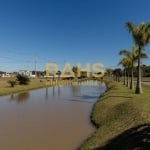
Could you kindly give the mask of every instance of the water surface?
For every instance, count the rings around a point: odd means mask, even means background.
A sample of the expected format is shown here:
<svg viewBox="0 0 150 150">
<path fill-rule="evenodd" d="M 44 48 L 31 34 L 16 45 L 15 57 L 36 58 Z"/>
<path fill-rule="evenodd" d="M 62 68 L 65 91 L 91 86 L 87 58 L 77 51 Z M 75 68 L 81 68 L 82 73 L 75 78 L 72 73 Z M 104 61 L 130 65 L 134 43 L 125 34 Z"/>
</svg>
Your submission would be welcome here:
<svg viewBox="0 0 150 150">
<path fill-rule="evenodd" d="M 0 100 L 0 149 L 3 150 L 66 150 L 74 150 L 96 129 L 91 125 L 89 117 L 94 103 L 97 99 L 101 92 L 105 91 L 105 86 L 96 81 L 88 81 L 78 85 L 78 84 L 70 86 L 51 87 L 44 89 L 33 90 L 33 91 L 16 94 L 9 96 L 1 97 Z"/>
</svg>

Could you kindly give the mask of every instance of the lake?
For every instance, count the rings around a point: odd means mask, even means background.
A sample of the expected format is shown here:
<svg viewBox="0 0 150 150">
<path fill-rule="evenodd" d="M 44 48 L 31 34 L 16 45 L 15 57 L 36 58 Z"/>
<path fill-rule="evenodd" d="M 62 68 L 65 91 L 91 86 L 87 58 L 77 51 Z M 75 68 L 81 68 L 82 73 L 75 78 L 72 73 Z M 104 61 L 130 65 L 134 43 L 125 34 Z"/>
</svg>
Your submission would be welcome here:
<svg viewBox="0 0 150 150">
<path fill-rule="evenodd" d="M 6 96 L 0 97 L 0 149 L 3 150 L 73 150 L 77 149 L 80 144 L 96 130 L 90 121 L 90 116 L 92 109 L 93 105 L 96 101 L 101 93 L 105 91 L 106 88 L 104 84 L 97 81 L 87 81 L 79 84 L 63 86 L 51 87 L 39 89 L 21 93 L 10 95 L 12 96 Z"/>
</svg>

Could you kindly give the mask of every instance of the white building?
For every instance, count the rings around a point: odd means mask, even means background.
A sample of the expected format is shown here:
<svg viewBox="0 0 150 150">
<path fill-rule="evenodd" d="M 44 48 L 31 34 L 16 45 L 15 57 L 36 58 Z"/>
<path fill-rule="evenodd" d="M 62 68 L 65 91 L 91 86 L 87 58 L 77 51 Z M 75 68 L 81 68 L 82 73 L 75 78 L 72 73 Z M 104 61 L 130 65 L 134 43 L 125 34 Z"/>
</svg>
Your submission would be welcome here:
<svg viewBox="0 0 150 150">
<path fill-rule="evenodd" d="M 8 73 L 4 73 L 4 75 L 3 73 L 1 77 L 10 77 L 12 76 Z"/>
<path fill-rule="evenodd" d="M 19 74 L 24 75 L 30 77 L 34 77 L 32 78 L 36 77 L 35 73 L 33 76 L 32 71 L 26 70 L 21 70 L 20 69 Z"/>
</svg>

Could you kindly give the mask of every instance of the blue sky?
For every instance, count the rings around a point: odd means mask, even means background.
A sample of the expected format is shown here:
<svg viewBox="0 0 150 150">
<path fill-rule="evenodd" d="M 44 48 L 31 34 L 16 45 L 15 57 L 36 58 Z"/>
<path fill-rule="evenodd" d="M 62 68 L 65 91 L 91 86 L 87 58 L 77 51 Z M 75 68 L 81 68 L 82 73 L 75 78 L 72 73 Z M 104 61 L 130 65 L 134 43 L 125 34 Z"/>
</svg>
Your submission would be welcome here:
<svg viewBox="0 0 150 150">
<path fill-rule="evenodd" d="M 105 68 L 112 67 L 112 68 L 116 67 L 120 57 L 118 54 L 119 50 L 124 49 L 130 50 L 131 46 L 133 43 L 131 36 L 125 28 L 125 24 L 127 21 L 131 21 L 136 24 L 143 22 L 150 22 L 150 0 L 0 0 L 0 70 L 7 71 L 17 71 L 21 69 L 25 69 L 34 70 L 35 60 L 37 65 L 37 70 L 45 70 L 45 64 L 49 62 L 56 62 L 61 70 L 65 62 L 71 63 L 73 66 L 79 63 L 84 67 L 88 63 L 92 64 L 99 62 L 104 64 Z M 145 48 L 150 58 L 150 45 Z M 150 59 L 146 59 L 144 63 L 150 66 Z"/>
</svg>

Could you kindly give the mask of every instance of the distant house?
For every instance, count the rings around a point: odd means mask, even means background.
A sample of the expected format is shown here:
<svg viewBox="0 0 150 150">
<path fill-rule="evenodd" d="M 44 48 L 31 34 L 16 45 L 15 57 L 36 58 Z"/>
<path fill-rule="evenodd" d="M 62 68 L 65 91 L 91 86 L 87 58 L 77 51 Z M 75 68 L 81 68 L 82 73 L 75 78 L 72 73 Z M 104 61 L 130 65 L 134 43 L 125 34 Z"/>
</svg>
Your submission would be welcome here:
<svg viewBox="0 0 150 150">
<path fill-rule="evenodd" d="M 3 77 L 11 77 L 11 74 L 9 73 L 4 73 L 0 76 Z"/>
<path fill-rule="evenodd" d="M 0 72 L 0 77 L 17 77 L 15 76 L 19 73 L 17 72 L 8 72 L 10 73 L 6 72 Z"/>
<path fill-rule="evenodd" d="M 34 74 L 32 74 L 32 71 L 26 70 L 21 70 L 20 69 L 19 74 L 24 75 L 29 77 L 33 77 L 33 78 L 37 76 Z"/>
</svg>

